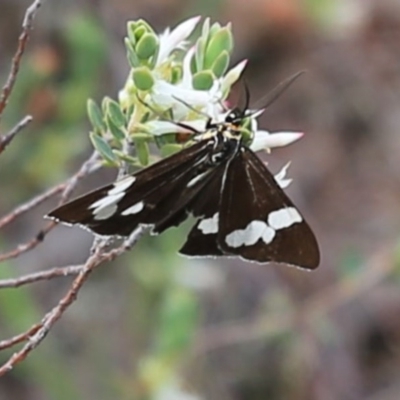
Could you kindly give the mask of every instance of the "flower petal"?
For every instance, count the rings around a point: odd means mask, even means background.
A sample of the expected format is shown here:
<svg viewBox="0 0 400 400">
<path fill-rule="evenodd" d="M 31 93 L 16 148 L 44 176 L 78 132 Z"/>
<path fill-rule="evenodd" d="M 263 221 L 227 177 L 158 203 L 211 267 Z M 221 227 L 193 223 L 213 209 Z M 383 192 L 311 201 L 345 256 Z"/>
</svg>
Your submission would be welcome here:
<svg viewBox="0 0 400 400">
<path fill-rule="evenodd" d="M 221 87 L 223 93 L 226 89 L 228 89 L 239 79 L 241 74 L 246 66 L 247 62 L 246 58 L 240 62 L 234 67 L 226 73 L 226 75 L 222 78 Z"/>
<path fill-rule="evenodd" d="M 158 56 L 157 60 L 157 64 L 162 63 L 170 54 L 173 50 L 180 47 L 182 43 L 193 31 L 199 21 L 201 17 L 200 16 L 196 16 L 185 21 L 178 25 L 175 29 L 170 32 L 168 28 L 159 38 L 160 40 L 160 47 Z"/>
<path fill-rule="evenodd" d="M 153 87 L 151 96 L 154 103 L 166 109 L 170 108 L 173 109 L 175 119 L 180 120 L 184 119 L 192 110 L 184 104 L 186 103 L 192 107 L 200 110 L 200 111 L 213 118 L 215 114 L 219 114 L 221 107 L 219 103 L 221 96 L 218 82 L 216 82 L 210 90 L 206 91 L 197 90 L 171 84 L 162 80 L 157 80 Z"/>
<path fill-rule="evenodd" d="M 159 120 L 153 120 L 146 123 L 145 126 L 148 132 L 152 135 L 157 136 L 169 133 L 191 133 L 191 129 L 186 129 L 171 121 Z M 191 121 L 184 121 L 184 124 L 193 128 L 199 131 L 203 131 L 205 128 L 206 120 L 193 120 Z"/>
<path fill-rule="evenodd" d="M 256 131 L 254 139 L 250 147 L 254 151 L 266 150 L 271 149 L 277 147 L 282 147 L 290 144 L 300 139 L 304 134 L 300 132 L 279 132 L 271 134 L 268 131 L 260 130 Z"/>
<path fill-rule="evenodd" d="M 279 186 L 283 189 L 284 189 L 289 186 L 292 181 L 292 179 L 290 179 L 286 178 L 287 171 L 289 166 L 290 166 L 291 162 L 288 162 L 281 170 L 279 173 L 274 176 L 275 179 Z"/>
<path fill-rule="evenodd" d="M 185 56 L 182 63 L 182 80 L 180 84 L 183 87 L 187 88 L 192 89 L 192 74 L 190 66 L 192 58 L 195 52 L 195 48 L 193 45 L 188 51 Z"/>
</svg>

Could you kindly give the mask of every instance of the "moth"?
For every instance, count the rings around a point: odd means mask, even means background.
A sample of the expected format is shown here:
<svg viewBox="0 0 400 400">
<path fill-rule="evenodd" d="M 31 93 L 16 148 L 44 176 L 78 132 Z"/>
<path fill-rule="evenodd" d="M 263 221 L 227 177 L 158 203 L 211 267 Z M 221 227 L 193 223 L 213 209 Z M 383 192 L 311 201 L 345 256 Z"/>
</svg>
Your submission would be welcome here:
<svg viewBox="0 0 400 400">
<path fill-rule="evenodd" d="M 199 257 L 237 256 L 245 260 L 263 263 L 274 262 L 292 265 L 307 269 L 316 269 L 320 260 L 319 248 L 315 236 L 301 214 L 276 181 L 265 165 L 244 141 L 242 125 L 249 110 L 232 109 L 226 116 L 224 121 L 216 123 L 208 121 L 206 130 L 195 135 L 195 143 L 175 154 L 120 180 L 90 192 L 50 212 L 47 217 L 66 224 L 78 224 L 99 235 L 128 237 L 138 226 L 149 226 L 152 234 L 159 234 L 171 227 L 179 225 L 191 215 L 197 220 L 180 251 L 184 256 Z"/>
</svg>

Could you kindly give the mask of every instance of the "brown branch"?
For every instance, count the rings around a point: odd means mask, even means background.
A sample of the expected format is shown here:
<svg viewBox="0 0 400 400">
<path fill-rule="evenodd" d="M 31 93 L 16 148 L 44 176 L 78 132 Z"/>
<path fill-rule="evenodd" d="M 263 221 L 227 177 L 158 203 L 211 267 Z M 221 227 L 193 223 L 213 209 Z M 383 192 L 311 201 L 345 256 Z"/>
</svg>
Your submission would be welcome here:
<svg viewBox="0 0 400 400">
<path fill-rule="evenodd" d="M 77 274 L 82 271 L 83 265 L 79 265 L 75 266 L 57 267 L 47 270 L 40 271 L 15 278 L 5 279 L 0 280 L 0 289 L 7 288 L 16 288 L 28 284 L 45 280 L 49 280 L 58 277 L 64 277 Z"/>
<path fill-rule="evenodd" d="M 71 177 L 62 187 L 63 187 L 62 193 L 58 204 L 60 205 L 66 202 L 79 181 L 86 176 L 98 169 L 100 165 L 97 161 L 97 153 L 94 152 L 90 158 L 82 165 L 78 172 Z M 43 241 L 48 232 L 52 230 L 58 223 L 51 221 L 30 240 L 27 242 L 19 245 L 14 249 L 8 252 L 0 254 L 0 262 L 13 258 L 15 258 L 24 253 L 34 248 Z M 14 219 L 13 213 L 18 211 L 17 216 L 24 212 L 28 211 L 27 204 L 33 206 L 37 205 L 37 198 L 36 198 L 22 206 L 22 211 L 17 209 L 9 215 L 3 218 L 1 221 L 5 220 L 9 222 Z M 39 202 L 44 201 L 42 194 L 39 198 Z M 45 193 L 49 195 L 50 191 Z M 51 197 L 49 196 L 45 198 Z"/>
<path fill-rule="evenodd" d="M 31 5 L 26 11 L 24 19 L 22 26 L 23 30 L 19 37 L 18 42 L 18 46 L 15 54 L 13 58 L 9 75 L 5 84 L 2 89 L 0 100 L 0 116 L 1 116 L 7 104 L 9 98 L 13 89 L 19 69 L 20 63 L 25 50 L 26 45 L 29 38 L 29 33 L 32 27 L 34 18 L 38 9 L 41 5 L 41 0 L 35 0 Z"/>
<path fill-rule="evenodd" d="M 34 324 L 30 329 L 23 333 L 6 340 L 0 341 L 0 351 L 14 346 L 15 345 L 22 342 L 29 340 L 30 336 L 31 336 L 37 332 L 41 326 L 40 324 Z"/>
<path fill-rule="evenodd" d="M 18 217 L 23 214 L 31 210 L 43 202 L 59 193 L 63 191 L 67 183 L 63 183 L 54 187 L 39 195 L 25 203 L 17 207 L 7 215 L 0 219 L 0 229 L 4 227 L 13 221 Z"/>
<path fill-rule="evenodd" d="M 18 133 L 24 129 L 32 120 L 32 117 L 28 115 L 21 120 L 10 132 L 3 136 L 0 136 L 0 154 L 2 153 L 15 137 Z"/>
<path fill-rule="evenodd" d="M 34 248 L 43 241 L 48 232 L 52 230 L 57 224 L 52 221 L 47 224 L 44 228 L 37 233 L 36 236 L 27 242 L 19 245 L 17 247 L 10 251 L 0 254 L 0 262 L 10 259 L 15 258 L 28 251 Z"/>
<path fill-rule="evenodd" d="M 10 346 L 3 345 L 3 349 L 25 340 L 29 340 L 21 349 L 13 354 L 0 368 L 0 376 L 4 375 L 27 357 L 43 340 L 54 325 L 61 317 L 71 304 L 75 301 L 80 290 L 92 271 L 102 263 L 111 261 L 131 248 L 135 244 L 145 231 L 145 228 L 141 227 L 134 231 L 131 235 L 121 246 L 108 252 L 104 251 L 107 242 L 99 243 L 94 252 L 88 259 L 69 289 L 65 295 L 51 311 L 46 314 L 39 324 L 34 325 L 26 332 L 0 343 L 10 344 Z M 36 331 L 32 334 L 32 330 Z"/>
</svg>

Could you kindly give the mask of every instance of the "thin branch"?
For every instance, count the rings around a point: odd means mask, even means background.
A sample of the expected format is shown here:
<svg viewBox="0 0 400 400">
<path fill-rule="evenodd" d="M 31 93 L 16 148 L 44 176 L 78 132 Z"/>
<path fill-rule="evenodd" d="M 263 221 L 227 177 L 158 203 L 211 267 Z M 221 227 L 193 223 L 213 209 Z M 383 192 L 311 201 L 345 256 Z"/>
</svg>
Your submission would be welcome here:
<svg viewBox="0 0 400 400">
<path fill-rule="evenodd" d="M 17 288 L 24 285 L 45 280 L 48 280 L 59 277 L 64 277 L 80 273 L 84 266 L 82 265 L 77 265 L 75 266 L 57 267 L 47 270 L 40 271 L 15 278 L 5 279 L 0 280 L 0 289 L 7 288 Z"/>
<path fill-rule="evenodd" d="M 65 188 L 60 198 L 58 205 L 64 204 L 68 199 L 78 183 L 81 179 L 94 172 L 98 170 L 102 166 L 98 161 L 99 157 L 98 153 L 94 151 L 90 157 L 90 158 L 86 160 L 76 174 L 75 174 L 69 179 Z"/>
<path fill-rule="evenodd" d="M 17 207 L 7 215 L 0 219 L 0 229 L 7 225 L 23 214 L 31 210 L 43 202 L 61 192 L 65 189 L 66 183 L 62 183 L 54 187 L 39 195 L 25 203 Z"/>
<path fill-rule="evenodd" d="M 43 340 L 56 322 L 60 319 L 63 314 L 76 299 L 79 292 L 93 270 L 103 263 L 111 261 L 131 248 L 139 239 L 146 230 L 145 228 L 141 227 L 134 231 L 131 235 L 121 246 L 108 252 L 105 252 L 106 241 L 98 245 L 93 253 L 88 259 L 69 289 L 65 295 L 51 311 L 46 314 L 40 323 L 30 328 L 27 332 L 0 343 L 9 343 L 12 345 L 22 341 L 17 339 L 25 338 L 28 342 L 21 349 L 13 354 L 0 368 L 0 377 L 9 371 L 26 358 Z M 33 327 L 36 329 L 34 334 L 28 335 L 28 332 L 32 332 Z"/>
<path fill-rule="evenodd" d="M 78 172 L 69 179 L 63 188 L 62 194 L 58 204 L 60 205 L 66 202 L 79 181 L 86 176 L 98 169 L 100 165 L 97 161 L 98 156 L 95 151 L 90 158 L 82 165 Z M 19 245 L 14 249 L 6 253 L 0 254 L 0 262 L 17 257 L 22 254 L 34 248 L 43 241 L 48 232 L 52 230 L 58 223 L 51 221 L 30 240 L 27 242 Z M 14 219 L 11 212 L 11 217 L 6 216 L 1 222 L 6 218 L 11 220 Z M 31 201 L 36 205 L 35 199 Z"/>
<path fill-rule="evenodd" d="M 0 351 L 14 346 L 15 345 L 22 342 L 29 340 L 30 337 L 38 331 L 41 326 L 40 324 L 34 324 L 30 329 L 23 333 L 6 340 L 0 341 Z"/>
<path fill-rule="evenodd" d="M 24 253 L 25 253 L 34 248 L 43 241 L 48 232 L 52 230 L 58 223 L 51 221 L 41 230 L 36 234 L 36 236 L 27 242 L 19 245 L 17 247 L 10 251 L 0 254 L 0 262 L 17 257 Z"/>
<path fill-rule="evenodd" d="M 19 70 L 20 63 L 25 50 L 26 45 L 29 38 L 29 34 L 33 24 L 33 21 L 38 10 L 41 5 L 41 0 L 35 0 L 31 5 L 26 11 L 22 27 L 23 28 L 22 32 L 19 37 L 18 42 L 18 46 L 15 54 L 13 58 L 9 75 L 5 84 L 2 89 L 0 97 L 0 116 L 1 116 L 6 106 L 16 80 L 17 75 Z"/>
<path fill-rule="evenodd" d="M 18 133 L 24 129 L 32 120 L 32 116 L 28 115 L 21 120 L 10 132 L 3 136 L 0 136 L 0 154 L 2 153 L 15 137 Z"/>
</svg>

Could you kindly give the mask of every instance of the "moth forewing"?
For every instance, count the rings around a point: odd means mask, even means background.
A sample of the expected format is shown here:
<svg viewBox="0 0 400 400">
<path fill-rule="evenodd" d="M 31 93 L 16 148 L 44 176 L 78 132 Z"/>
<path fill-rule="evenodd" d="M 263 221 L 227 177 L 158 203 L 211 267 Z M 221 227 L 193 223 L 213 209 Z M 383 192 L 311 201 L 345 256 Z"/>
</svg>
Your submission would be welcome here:
<svg viewBox="0 0 400 400">
<path fill-rule="evenodd" d="M 197 222 L 190 231 L 185 243 L 179 251 L 183 255 L 195 257 L 196 256 L 204 257 L 205 256 L 220 256 L 224 255 L 217 242 L 217 238 L 219 227 L 219 219 L 221 192 L 223 178 L 226 168 L 225 164 L 219 167 L 215 172 L 212 178 L 199 196 L 193 202 L 190 210 L 192 215 L 198 218 Z"/>
<path fill-rule="evenodd" d="M 187 171 L 187 176 L 179 182 L 180 186 L 172 192 L 170 196 L 163 199 L 160 205 L 164 208 L 164 212 L 159 213 L 158 221 L 155 225 L 153 231 L 156 233 L 160 233 L 171 226 L 175 226 L 184 221 L 190 214 L 198 216 L 197 212 L 198 204 L 209 198 L 214 196 L 210 190 L 213 186 L 213 181 L 218 181 L 225 168 L 225 164 L 217 165 L 211 165 L 208 157 L 203 164 L 199 164 L 198 168 L 193 168 Z M 219 203 L 217 198 L 217 208 Z"/>
<path fill-rule="evenodd" d="M 167 197 L 177 184 L 177 180 L 191 171 L 191 167 L 206 157 L 208 153 L 207 142 L 203 142 L 195 144 L 132 175 L 93 191 L 57 208 L 49 213 L 47 217 L 68 224 L 78 224 L 86 227 L 99 235 L 108 235 L 127 236 L 141 224 L 146 225 L 151 225 L 158 221 L 152 215 L 158 211 L 157 205 L 163 198 Z"/>
</svg>

